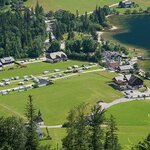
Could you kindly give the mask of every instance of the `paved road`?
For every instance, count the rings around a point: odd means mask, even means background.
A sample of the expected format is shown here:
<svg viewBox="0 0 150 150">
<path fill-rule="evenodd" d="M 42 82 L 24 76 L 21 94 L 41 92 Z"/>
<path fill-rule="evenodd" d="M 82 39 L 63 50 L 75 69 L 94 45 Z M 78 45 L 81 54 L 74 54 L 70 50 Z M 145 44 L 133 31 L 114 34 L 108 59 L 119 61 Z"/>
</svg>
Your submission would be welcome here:
<svg viewBox="0 0 150 150">
<path fill-rule="evenodd" d="M 62 128 L 62 125 L 50 125 L 52 126 L 41 125 L 40 128 Z"/>
<path fill-rule="evenodd" d="M 101 102 L 98 104 L 102 106 L 102 109 L 106 109 L 112 106 L 116 105 L 120 103 L 128 102 L 137 100 L 141 100 L 150 99 L 150 97 L 146 97 L 145 99 L 143 98 L 130 98 L 132 99 L 127 98 L 123 98 L 117 99 L 110 103 L 105 103 Z"/>
</svg>

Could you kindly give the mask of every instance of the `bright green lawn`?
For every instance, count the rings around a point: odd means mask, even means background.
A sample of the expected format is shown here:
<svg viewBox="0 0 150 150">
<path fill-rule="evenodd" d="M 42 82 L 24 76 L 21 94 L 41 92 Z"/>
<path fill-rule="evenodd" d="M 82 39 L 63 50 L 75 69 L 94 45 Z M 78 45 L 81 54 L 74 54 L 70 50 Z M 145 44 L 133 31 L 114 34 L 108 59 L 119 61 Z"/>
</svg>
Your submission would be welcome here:
<svg viewBox="0 0 150 150">
<path fill-rule="evenodd" d="M 59 147 L 58 148 L 59 150 L 62 146 L 62 141 L 61 140 L 65 137 L 66 133 L 66 129 L 65 128 L 61 128 L 59 129 L 49 129 L 49 132 L 52 139 L 50 140 L 44 140 L 40 141 L 40 144 L 43 145 L 49 145 L 49 143 L 52 147 L 53 148 Z M 47 134 L 46 129 L 42 129 L 43 132 L 46 136 Z"/>
<path fill-rule="evenodd" d="M 64 123 L 65 119 L 66 119 L 67 113 L 72 107 L 77 105 L 83 102 L 87 102 L 88 103 L 93 104 L 97 101 L 102 100 L 109 102 L 122 96 L 121 92 L 115 90 L 110 86 L 108 85 L 109 83 L 116 74 L 107 72 L 100 72 L 98 73 L 90 73 L 72 77 L 68 79 L 58 80 L 52 85 L 45 87 L 40 88 L 18 93 L 11 93 L 8 95 L 4 96 L 0 96 L 0 104 L 2 104 L 9 107 L 11 110 L 16 111 L 22 114 L 24 113 L 24 110 L 26 103 L 27 96 L 30 94 L 33 95 L 34 103 L 37 109 L 40 109 L 43 115 L 43 119 L 44 119 L 46 125 L 51 125 L 60 124 Z M 0 115 L 2 115 L 6 113 L 5 111 L 2 111 Z"/>
<path fill-rule="evenodd" d="M 81 14 L 86 12 L 86 11 L 88 12 L 94 10 L 96 7 L 96 5 L 101 6 L 113 4 L 119 1 L 117 0 L 91 0 L 93 1 L 85 0 L 38 0 L 39 4 L 42 5 L 46 13 L 47 12 L 51 10 L 56 11 L 54 10 L 62 9 L 69 10 L 74 13 L 77 11 L 75 10 L 79 10 L 79 14 L 80 12 Z M 28 0 L 26 3 L 27 6 L 32 7 L 30 6 L 34 7 L 36 5 L 37 1 L 35 0 Z"/>
<path fill-rule="evenodd" d="M 2 80 L 4 78 L 8 78 L 18 76 L 33 75 L 39 75 L 43 73 L 43 71 L 47 71 L 54 72 L 54 69 L 67 69 L 67 67 L 75 65 L 89 64 L 86 62 L 76 61 L 70 60 L 69 61 L 54 63 L 54 64 L 43 62 L 34 63 L 26 65 L 28 67 L 24 68 L 20 68 L 12 70 L 1 71 L 0 74 L 0 80 Z"/>
<path fill-rule="evenodd" d="M 118 133 L 120 142 L 125 150 L 127 149 L 126 145 L 131 145 L 131 143 L 135 144 L 139 141 L 146 137 L 149 132 L 150 134 L 150 119 L 148 116 L 149 113 L 150 115 L 150 100 L 145 100 L 141 101 L 135 101 L 124 103 L 123 103 L 116 105 L 112 106 L 114 107 L 109 108 L 106 114 L 109 116 L 109 114 L 113 114 L 113 115 L 116 119 L 116 121 L 118 125 L 119 130 Z"/>
<path fill-rule="evenodd" d="M 120 104 L 113 106 L 106 111 L 106 115 L 108 118 L 110 114 L 114 114 L 113 115 L 116 119 L 116 123 L 117 121 L 119 131 L 118 132 L 119 140 L 124 150 L 126 150 L 130 147 L 136 144 L 141 140 L 145 138 L 150 132 L 150 119 L 148 116 L 149 113 L 150 115 L 150 100 L 145 100 L 141 101 L 134 101 Z M 40 143 L 45 144 L 52 143 L 50 144 L 55 148 L 58 142 L 59 148 L 61 147 L 61 140 L 65 135 L 66 134 L 65 129 L 49 129 L 50 134 L 52 137 L 52 138 L 51 142 L 47 141 L 43 141 Z M 42 130 L 45 132 L 45 129 Z"/>
</svg>

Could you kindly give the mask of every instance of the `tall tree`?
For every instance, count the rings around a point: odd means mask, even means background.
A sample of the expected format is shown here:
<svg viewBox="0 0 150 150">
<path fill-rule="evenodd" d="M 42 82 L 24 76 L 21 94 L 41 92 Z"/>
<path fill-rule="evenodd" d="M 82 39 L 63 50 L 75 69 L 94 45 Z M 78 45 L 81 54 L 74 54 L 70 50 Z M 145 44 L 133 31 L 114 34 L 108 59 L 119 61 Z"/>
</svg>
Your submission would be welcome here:
<svg viewBox="0 0 150 150">
<path fill-rule="evenodd" d="M 28 122 L 26 130 L 27 130 L 27 136 L 26 149 L 29 150 L 37 150 L 37 148 L 39 144 L 39 140 L 38 135 L 36 131 L 36 120 L 35 109 L 33 105 L 33 100 L 31 95 L 28 96 L 28 101 L 27 103 L 25 116 L 27 117 Z"/>
<path fill-rule="evenodd" d="M 102 123 L 103 125 L 104 119 L 104 113 L 105 111 L 101 109 L 101 106 L 94 106 L 92 109 L 90 118 L 91 134 L 91 146 L 90 144 L 91 150 L 103 150 L 103 144 L 104 136 L 104 132 L 102 128 L 101 127 Z"/>
<path fill-rule="evenodd" d="M 121 147 L 119 143 L 117 133 L 116 133 L 118 129 L 116 126 L 116 123 L 113 116 L 111 115 L 109 120 L 108 123 L 107 130 L 106 134 L 105 141 L 104 149 L 107 150 L 121 150 Z"/>
<path fill-rule="evenodd" d="M 23 150 L 25 149 L 26 137 L 26 133 L 23 122 L 22 120 L 15 117 L 11 117 L 5 118 L 1 117 L 0 120 L 0 149 L 5 150 Z"/>
<path fill-rule="evenodd" d="M 87 113 L 86 115 L 87 108 L 86 104 L 81 104 L 73 110 L 70 111 L 70 113 L 68 117 L 68 122 L 67 135 L 63 140 L 63 148 L 66 150 L 90 150 L 89 147 L 89 129 L 87 119 Z"/>
</svg>

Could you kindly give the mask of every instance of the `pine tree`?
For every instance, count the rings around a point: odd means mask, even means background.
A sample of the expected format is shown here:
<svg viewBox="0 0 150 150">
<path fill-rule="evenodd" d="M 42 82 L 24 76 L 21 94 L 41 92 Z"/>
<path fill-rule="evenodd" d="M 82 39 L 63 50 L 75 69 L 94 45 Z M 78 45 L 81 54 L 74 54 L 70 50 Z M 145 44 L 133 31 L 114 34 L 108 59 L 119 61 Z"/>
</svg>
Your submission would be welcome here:
<svg viewBox="0 0 150 150">
<path fill-rule="evenodd" d="M 33 100 L 31 95 L 28 96 L 28 101 L 27 103 L 25 117 L 26 115 L 28 122 L 27 127 L 26 131 L 27 129 L 27 136 L 26 149 L 29 150 L 36 150 L 38 146 L 39 142 L 38 133 L 37 135 L 36 128 L 36 120 L 35 109 L 33 105 Z"/>
<path fill-rule="evenodd" d="M 89 129 L 87 119 L 86 109 L 86 105 L 84 104 L 82 104 L 70 111 L 68 118 L 68 122 L 67 135 L 63 140 L 63 146 L 64 150 L 90 150 L 89 145 Z"/>
<path fill-rule="evenodd" d="M 53 42 L 52 41 L 52 34 L 53 33 L 49 32 L 49 43 Z"/>
<path fill-rule="evenodd" d="M 102 128 L 101 127 L 102 123 L 103 125 L 104 119 L 104 113 L 105 111 L 101 109 L 101 106 L 94 106 L 92 109 L 90 118 L 91 134 L 91 150 L 103 150 L 103 142 L 102 142 L 104 138 L 104 132 Z"/>
<path fill-rule="evenodd" d="M 121 150 L 121 147 L 119 143 L 117 133 L 116 133 L 118 129 L 117 130 L 116 123 L 113 116 L 111 114 L 111 116 L 108 122 L 107 132 L 106 133 L 105 142 L 104 149 L 107 150 Z"/>
</svg>

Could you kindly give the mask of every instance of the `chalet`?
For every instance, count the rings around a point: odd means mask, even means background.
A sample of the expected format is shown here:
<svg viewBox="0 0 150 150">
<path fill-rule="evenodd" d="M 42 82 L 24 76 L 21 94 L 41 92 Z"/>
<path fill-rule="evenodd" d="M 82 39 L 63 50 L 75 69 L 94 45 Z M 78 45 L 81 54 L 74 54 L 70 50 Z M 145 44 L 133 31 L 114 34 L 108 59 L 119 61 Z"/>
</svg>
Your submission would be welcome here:
<svg viewBox="0 0 150 150">
<path fill-rule="evenodd" d="M 36 131 L 38 134 L 40 139 L 44 137 L 42 136 L 44 136 L 42 131 L 39 125 L 36 125 Z"/>
<path fill-rule="evenodd" d="M 113 80 L 119 90 L 126 90 L 133 89 L 137 89 L 143 86 L 143 80 L 137 76 L 132 74 L 127 74 L 129 75 L 123 75 L 113 78 Z"/>
<path fill-rule="evenodd" d="M 42 113 L 39 111 L 41 110 L 39 110 L 36 120 L 37 120 L 37 124 L 40 125 L 44 125 L 44 122 L 42 117 Z"/>
<path fill-rule="evenodd" d="M 50 84 L 51 83 L 49 79 L 45 78 L 40 78 L 38 81 L 38 87 L 46 86 Z"/>
<path fill-rule="evenodd" d="M 109 60 L 111 61 L 107 61 L 106 64 L 107 68 L 110 70 L 117 70 L 120 64 L 120 62 L 119 61 Z"/>
<path fill-rule="evenodd" d="M 132 65 L 123 65 L 118 67 L 118 71 L 121 73 L 132 73 L 134 69 Z"/>
<path fill-rule="evenodd" d="M 0 58 L 0 62 L 3 66 L 8 65 L 13 65 L 15 60 L 14 59 L 14 58 L 10 56 L 11 57 L 8 57 Z"/>
<path fill-rule="evenodd" d="M 121 55 L 120 56 L 119 52 L 111 51 L 106 51 L 102 53 L 102 56 L 104 60 L 118 60 L 118 59 Z"/>
<path fill-rule="evenodd" d="M 128 60 L 128 55 L 123 54 L 125 53 L 121 53 L 114 51 L 104 51 L 102 54 L 103 62 L 105 62 L 108 69 L 111 70 L 117 70 L 119 66 L 123 64 L 128 64 L 126 63 Z"/>
<path fill-rule="evenodd" d="M 120 0 L 118 7 L 123 8 L 133 7 L 135 4 L 134 2 L 130 1 L 123 1 L 125 2 L 121 1 Z"/>
<path fill-rule="evenodd" d="M 68 60 L 67 56 L 64 52 L 60 51 L 59 52 L 47 53 L 46 54 L 46 61 L 49 62 L 54 63 L 55 62 L 64 61 Z"/>
</svg>

